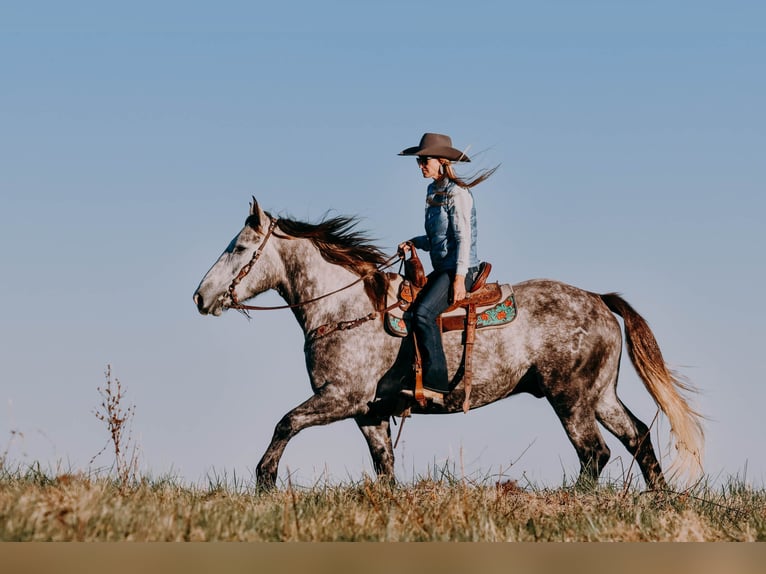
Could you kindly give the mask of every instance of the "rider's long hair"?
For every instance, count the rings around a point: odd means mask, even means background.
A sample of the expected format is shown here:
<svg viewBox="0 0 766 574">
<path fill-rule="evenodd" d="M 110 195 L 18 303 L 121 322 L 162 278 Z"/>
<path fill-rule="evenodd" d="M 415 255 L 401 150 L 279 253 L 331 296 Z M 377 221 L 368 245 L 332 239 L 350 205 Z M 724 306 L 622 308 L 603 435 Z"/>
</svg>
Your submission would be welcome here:
<svg viewBox="0 0 766 574">
<path fill-rule="evenodd" d="M 453 165 L 451 161 L 443 158 L 439 158 L 442 167 L 442 171 L 449 180 L 459 186 L 465 188 L 471 188 L 491 177 L 500 166 L 498 165 L 490 169 L 481 170 L 469 178 L 464 178 L 459 176 L 455 173 Z"/>
</svg>

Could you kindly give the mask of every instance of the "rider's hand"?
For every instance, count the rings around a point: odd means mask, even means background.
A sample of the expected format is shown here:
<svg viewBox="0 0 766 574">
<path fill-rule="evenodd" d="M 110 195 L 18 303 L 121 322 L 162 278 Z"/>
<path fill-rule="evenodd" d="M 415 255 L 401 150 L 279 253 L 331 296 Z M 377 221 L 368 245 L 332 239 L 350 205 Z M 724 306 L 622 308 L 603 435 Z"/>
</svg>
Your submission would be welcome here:
<svg viewBox="0 0 766 574">
<path fill-rule="evenodd" d="M 463 300 L 466 296 L 465 281 L 465 277 L 461 275 L 456 275 L 453 284 L 453 290 L 452 288 L 453 298 L 452 303 L 454 303 Z"/>
<path fill-rule="evenodd" d="M 411 247 L 411 246 L 410 242 L 406 241 L 401 243 L 398 246 L 398 253 L 405 255 L 410 251 Z"/>
</svg>

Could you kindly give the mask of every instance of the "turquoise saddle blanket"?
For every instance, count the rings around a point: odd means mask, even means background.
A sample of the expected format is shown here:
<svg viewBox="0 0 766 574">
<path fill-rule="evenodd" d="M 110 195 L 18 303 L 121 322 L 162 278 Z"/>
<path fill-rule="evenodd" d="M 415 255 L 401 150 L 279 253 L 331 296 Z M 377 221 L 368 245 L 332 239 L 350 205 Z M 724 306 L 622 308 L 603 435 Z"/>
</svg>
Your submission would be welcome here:
<svg viewBox="0 0 766 574">
<path fill-rule="evenodd" d="M 512 322 L 517 317 L 517 306 L 512 287 L 508 283 L 501 286 L 501 300 L 496 305 L 477 307 L 476 312 L 476 325 L 477 329 L 502 327 Z M 392 336 L 404 337 L 408 335 L 409 331 L 407 323 L 406 312 L 397 308 L 386 313 L 385 320 L 385 328 Z M 465 311 L 462 307 L 441 316 L 443 317 L 450 316 L 465 317 Z"/>
</svg>

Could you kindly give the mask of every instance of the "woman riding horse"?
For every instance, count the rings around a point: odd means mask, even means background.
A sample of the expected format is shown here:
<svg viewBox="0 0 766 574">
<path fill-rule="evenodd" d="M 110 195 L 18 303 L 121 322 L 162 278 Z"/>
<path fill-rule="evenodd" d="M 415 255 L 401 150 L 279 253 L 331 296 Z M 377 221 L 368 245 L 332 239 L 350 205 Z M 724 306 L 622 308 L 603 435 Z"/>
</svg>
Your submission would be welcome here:
<svg viewBox="0 0 766 574">
<path fill-rule="evenodd" d="M 476 212 L 471 189 L 491 176 L 497 168 L 480 172 L 477 176 L 467 180 L 459 178 L 453 170 L 452 162 L 470 162 L 469 156 L 453 147 L 450 136 L 426 132 L 422 137 L 419 145 L 405 149 L 398 155 L 415 156 L 423 177 L 434 180 L 428 185 L 426 197 L 425 233 L 399 245 L 399 250 L 406 254 L 412 246 L 429 252 L 433 270 L 429 275 L 426 285 L 419 293 L 409 310 L 418 351 L 422 360 L 424 397 L 441 406 L 444 395 L 449 392 L 449 376 L 441 336 L 435 320 L 453 303 L 464 299 L 474 282 L 480 263 L 477 254 L 477 229 Z M 402 392 L 411 396 L 415 393 L 409 389 Z"/>
</svg>

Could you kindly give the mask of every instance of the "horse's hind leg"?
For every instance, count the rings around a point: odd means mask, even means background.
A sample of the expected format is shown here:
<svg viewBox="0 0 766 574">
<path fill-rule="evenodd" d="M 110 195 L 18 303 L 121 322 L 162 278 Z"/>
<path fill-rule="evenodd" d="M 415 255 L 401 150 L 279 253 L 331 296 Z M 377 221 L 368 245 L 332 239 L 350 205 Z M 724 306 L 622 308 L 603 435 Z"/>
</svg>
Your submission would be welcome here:
<svg viewBox="0 0 766 574">
<path fill-rule="evenodd" d="M 649 428 L 631 412 L 617 397 L 615 388 L 612 386 L 604 392 L 596 406 L 596 415 L 601 424 L 617 437 L 635 459 L 649 488 L 654 490 L 666 488 L 666 483 L 651 443 Z"/>
<path fill-rule="evenodd" d="M 591 408 L 581 403 L 568 407 L 553 405 L 572 444 L 576 450 L 581 467 L 579 476 L 575 484 L 575 488 L 591 488 L 597 485 L 598 478 L 610 457 L 610 451 L 597 425 L 595 414 Z"/>
<path fill-rule="evenodd" d="M 360 416 L 355 418 L 356 422 L 364 436 L 368 444 L 375 471 L 379 478 L 394 482 L 394 459 L 393 448 L 391 439 L 389 418 L 376 417 L 372 416 Z"/>
</svg>

